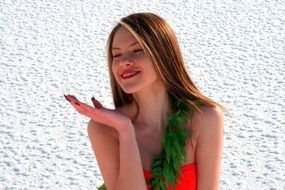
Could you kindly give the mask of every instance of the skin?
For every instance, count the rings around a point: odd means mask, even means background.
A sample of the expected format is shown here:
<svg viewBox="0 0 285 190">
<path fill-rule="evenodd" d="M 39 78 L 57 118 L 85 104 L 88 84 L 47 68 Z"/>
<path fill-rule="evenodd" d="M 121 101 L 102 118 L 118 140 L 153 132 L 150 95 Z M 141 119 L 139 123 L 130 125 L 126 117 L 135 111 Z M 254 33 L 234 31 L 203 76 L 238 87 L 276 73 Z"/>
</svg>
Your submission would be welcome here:
<svg viewBox="0 0 285 190">
<path fill-rule="evenodd" d="M 137 117 L 134 117 L 137 111 L 137 109 L 134 103 L 128 105 L 114 110 L 104 108 L 98 100 L 94 99 L 92 100 L 94 107 L 79 101 L 75 96 L 70 95 L 64 96 L 79 113 L 91 119 L 88 125 L 88 133 L 99 167 L 108 190 L 146 190 L 146 184 L 143 173 L 143 169 L 147 170 L 151 170 L 153 156 L 160 154 L 161 146 L 160 138 L 164 131 L 167 123 L 167 119 L 170 114 L 169 105 L 169 101 L 166 89 L 164 85 L 157 75 L 151 62 L 144 53 L 141 46 L 130 32 L 123 28 L 120 28 L 115 35 L 112 46 L 112 52 L 114 59 L 112 67 L 112 71 L 116 80 L 124 91 L 132 94 L 140 109 Z M 219 189 L 220 168 L 223 139 L 223 115 L 220 109 L 208 106 L 202 106 L 201 109 L 202 114 L 194 111 L 192 120 L 187 123 L 186 128 L 192 132 L 192 137 L 187 143 L 185 148 L 188 156 L 186 161 L 183 165 L 196 162 L 197 166 L 197 190 L 214 190 Z M 136 76 L 129 79 L 122 79 L 122 73 L 129 70 L 139 72 Z"/>
</svg>

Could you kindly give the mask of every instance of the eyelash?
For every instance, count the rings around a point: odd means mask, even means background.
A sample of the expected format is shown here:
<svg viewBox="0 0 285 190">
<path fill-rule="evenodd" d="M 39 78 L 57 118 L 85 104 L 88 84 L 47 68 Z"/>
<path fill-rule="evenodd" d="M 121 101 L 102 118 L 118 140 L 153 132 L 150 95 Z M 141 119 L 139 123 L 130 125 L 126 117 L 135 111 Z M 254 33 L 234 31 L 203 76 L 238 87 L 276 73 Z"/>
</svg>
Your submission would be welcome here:
<svg viewBox="0 0 285 190">
<path fill-rule="evenodd" d="M 139 53 L 143 51 L 143 49 L 136 49 L 131 52 L 132 53 Z M 116 54 L 112 56 L 114 57 L 112 58 L 117 58 L 123 55 L 121 54 Z"/>
<path fill-rule="evenodd" d="M 136 49 L 132 52 L 135 53 L 142 52 L 144 50 L 142 49 Z"/>
<path fill-rule="evenodd" d="M 123 54 L 116 54 L 118 55 L 113 55 L 113 58 L 116 58 L 121 56 Z"/>
</svg>

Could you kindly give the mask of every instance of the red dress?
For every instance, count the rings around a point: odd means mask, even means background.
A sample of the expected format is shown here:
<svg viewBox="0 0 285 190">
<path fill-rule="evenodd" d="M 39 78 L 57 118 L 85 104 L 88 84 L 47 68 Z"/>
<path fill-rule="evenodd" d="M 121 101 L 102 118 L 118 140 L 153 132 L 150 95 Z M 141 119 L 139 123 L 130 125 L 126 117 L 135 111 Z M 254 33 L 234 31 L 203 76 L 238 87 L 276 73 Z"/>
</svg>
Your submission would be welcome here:
<svg viewBox="0 0 285 190">
<path fill-rule="evenodd" d="M 181 171 L 183 175 L 180 175 L 178 176 L 179 182 L 175 187 L 175 190 L 196 190 L 196 182 L 197 178 L 196 171 L 196 165 L 197 164 L 193 163 L 181 167 Z M 144 170 L 144 176 L 146 180 L 149 180 L 151 177 L 151 172 L 149 171 Z M 152 189 L 150 188 L 152 187 L 148 186 L 148 190 Z M 170 189 L 170 187 L 167 188 Z"/>
</svg>

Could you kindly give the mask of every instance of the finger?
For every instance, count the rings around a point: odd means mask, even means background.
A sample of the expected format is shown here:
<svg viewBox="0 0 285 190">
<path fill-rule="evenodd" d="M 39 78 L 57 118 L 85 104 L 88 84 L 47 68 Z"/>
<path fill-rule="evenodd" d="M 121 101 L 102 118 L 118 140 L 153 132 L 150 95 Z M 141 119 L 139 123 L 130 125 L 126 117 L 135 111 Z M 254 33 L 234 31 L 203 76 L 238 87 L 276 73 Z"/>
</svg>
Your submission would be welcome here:
<svg viewBox="0 0 285 190">
<path fill-rule="evenodd" d="M 66 95 L 64 95 L 65 99 L 70 102 L 71 102 L 71 99 L 70 101 Z"/>
<path fill-rule="evenodd" d="M 65 99 L 70 102 L 72 101 L 72 97 L 69 96 L 71 95 L 64 95 Z"/>
<path fill-rule="evenodd" d="M 79 102 L 79 100 L 73 95 L 68 95 L 68 97 L 75 101 Z"/>
<path fill-rule="evenodd" d="M 79 101 L 75 96 L 69 95 L 65 95 L 65 98 L 74 106 L 79 106 L 83 103 Z"/>
<path fill-rule="evenodd" d="M 89 106 L 89 105 L 79 101 L 78 100 L 75 96 L 71 95 L 64 95 L 65 99 L 71 103 L 71 104 L 77 112 L 81 114 L 90 118 L 91 118 L 93 114 L 91 113 L 94 112 L 94 107 Z M 100 105 L 99 103 L 98 105 Z"/>
<path fill-rule="evenodd" d="M 95 108 L 87 104 L 80 102 L 79 106 L 75 101 L 73 104 L 72 102 L 73 107 L 80 113 L 85 115 L 89 117 L 97 117 L 101 115 L 103 113 L 101 112 L 99 111 L 104 109 L 98 109 L 96 106 Z"/>
<path fill-rule="evenodd" d="M 81 106 L 76 106 L 75 104 L 74 109 L 75 107 L 76 111 L 83 115 L 88 117 L 92 119 L 98 120 L 99 119 L 100 121 L 100 115 L 102 115 L 101 112 L 97 112 L 99 111 L 99 109 L 92 107 L 88 105 L 82 104 L 79 105 Z"/>
<path fill-rule="evenodd" d="M 75 99 L 69 95 L 64 95 L 65 99 L 70 102 L 70 103 L 75 109 L 83 104 L 85 103 L 79 101 L 76 99 Z"/>
<path fill-rule="evenodd" d="M 103 108 L 102 104 L 97 100 L 93 97 L 91 99 L 93 103 L 94 106 L 99 109 Z"/>
<path fill-rule="evenodd" d="M 73 102 L 71 103 L 75 110 L 81 114 L 86 116 L 89 117 L 90 117 L 90 113 L 92 113 L 92 111 L 94 111 L 94 108 L 90 106 L 83 103 Z M 92 108 L 93 110 L 91 110 Z"/>
<path fill-rule="evenodd" d="M 95 106 L 95 108 L 89 105 L 82 102 L 77 102 L 74 96 L 69 95 L 68 94 L 67 99 L 71 100 L 70 102 L 77 112 L 94 120 L 100 123 L 107 124 L 112 123 L 112 117 L 109 117 L 112 115 L 108 115 L 113 112 L 109 112 L 106 108 L 105 110 L 99 101 L 97 101 L 94 97 L 94 101 L 92 98 L 92 101 Z M 102 108 L 102 109 L 98 109 L 101 108 Z"/>
<path fill-rule="evenodd" d="M 91 112 L 95 110 L 96 109 L 98 108 L 95 108 L 85 103 L 81 102 L 73 102 L 71 103 L 77 111 L 80 110 L 86 111 L 87 112 Z"/>
<path fill-rule="evenodd" d="M 88 112 L 92 112 L 97 109 L 99 109 L 95 107 L 95 108 L 89 105 L 84 103 L 80 103 L 79 106 L 77 103 L 76 106 L 77 107 L 79 108 L 80 106 L 80 110 L 81 109 Z"/>
</svg>

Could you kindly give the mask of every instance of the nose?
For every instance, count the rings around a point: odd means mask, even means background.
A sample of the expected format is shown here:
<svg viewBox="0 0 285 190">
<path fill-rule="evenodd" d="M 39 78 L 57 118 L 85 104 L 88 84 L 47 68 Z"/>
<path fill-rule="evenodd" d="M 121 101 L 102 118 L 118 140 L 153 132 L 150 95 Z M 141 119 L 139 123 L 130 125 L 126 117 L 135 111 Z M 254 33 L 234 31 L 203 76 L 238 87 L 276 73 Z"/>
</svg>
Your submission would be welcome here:
<svg viewBox="0 0 285 190">
<path fill-rule="evenodd" d="M 133 61 L 132 57 L 128 54 L 124 54 L 126 55 L 122 55 L 120 59 L 121 60 L 117 60 L 119 61 L 119 65 L 125 67 L 127 67 L 133 65 Z"/>
</svg>

